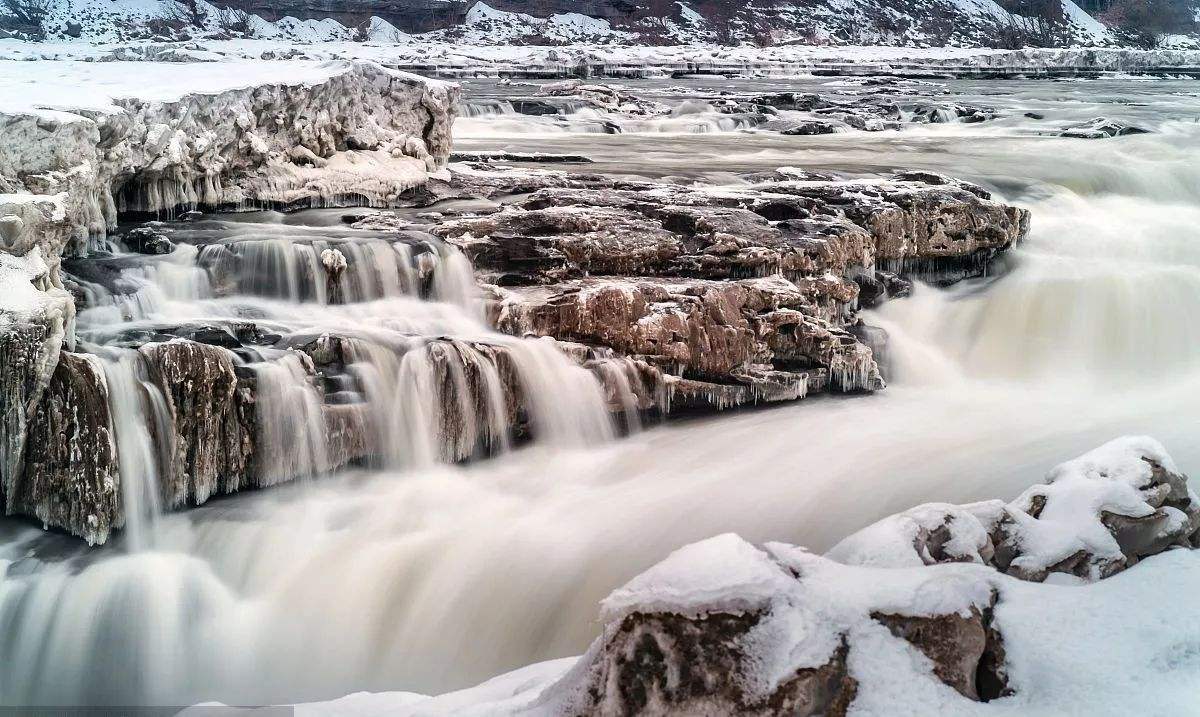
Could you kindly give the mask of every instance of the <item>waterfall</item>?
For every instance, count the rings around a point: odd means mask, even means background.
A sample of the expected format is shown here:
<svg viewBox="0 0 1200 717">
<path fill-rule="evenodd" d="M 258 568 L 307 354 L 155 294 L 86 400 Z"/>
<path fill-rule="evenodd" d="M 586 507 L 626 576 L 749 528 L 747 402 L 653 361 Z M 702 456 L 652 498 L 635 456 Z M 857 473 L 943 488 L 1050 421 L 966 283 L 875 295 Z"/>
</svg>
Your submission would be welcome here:
<svg viewBox="0 0 1200 717">
<path fill-rule="evenodd" d="M 596 444 L 613 436 L 612 419 L 596 374 L 573 363 L 550 339 L 519 339 L 493 332 L 483 321 L 483 304 L 469 260 L 461 251 L 432 237 L 298 225 L 207 222 L 200 225 L 160 224 L 177 245 L 170 255 L 149 257 L 125 252 L 107 260 L 120 269 L 114 274 L 91 272 L 77 281 L 85 298 L 79 330 L 103 357 L 109 380 L 130 546 L 139 550 L 153 545 L 155 516 L 161 513 L 160 471 L 172 459 L 175 428 L 163 393 L 148 380 L 137 342 L 197 337 L 229 348 L 236 365 L 237 389 L 252 400 L 253 476 L 231 476 L 229 485 L 266 486 L 323 475 L 354 462 L 411 470 L 503 453 L 521 433 L 544 445 L 577 446 Z"/>
<path fill-rule="evenodd" d="M 612 410 L 635 426 L 640 389 L 635 365 L 607 355 L 577 366 L 551 341 L 498 335 L 480 320 L 465 257 L 429 238 L 345 228 L 339 214 L 267 214 L 165 225 L 186 264 L 204 278 L 194 293 L 151 266 L 168 259 L 122 255 L 102 273 L 80 275 L 80 332 L 99 344 L 110 389 L 129 524 L 127 540 L 154 550 L 91 549 L 24 523 L 7 521 L 0 563 L 0 704 L 284 704 L 359 691 L 451 691 L 530 663 L 584 652 L 596 633 L 596 605 L 607 593 L 683 544 L 733 530 L 754 543 L 781 539 L 818 551 L 884 515 L 927 501 L 961 503 L 1015 495 L 1060 461 L 1127 432 L 1159 437 L 1183 467 L 1199 465 L 1200 346 L 1189 321 L 1200 302 L 1200 131 L 1193 85 L 1115 81 L 1043 84 L 1013 80 L 955 87 L 1002 111 L 1000 120 L 810 138 L 715 130 L 701 138 L 682 132 L 687 123 L 722 119 L 705 114 L 621 122 L 679 130 L 665 134 L 589 137 L 596 118 L 483 116 L 460 120 L 470 150 L 530 149 L 509 137 L 539 131 L 538 151 L 593 154 L 622 174 L 694 179 L 734 170 L 772 171 L 784 165 L 865 176 L 893 167 L 915 167 L 970 179 L 1033 211 L 1032 233 L 1004 273 L 944 290 L 925 285 L 862 316 L 886 330 L 888 389 L 868 397 L 814 397 L 793 405 L 674 422 L 613 442 Z M 154 476 L 168 419 L 131 346 L 197 328 L 223 332 L 238 360 L 239 391 L 256 385 L 252 417 L 269 454 L 264 483 L 320 473 L 345 451 L 333 415 L 360 417 L 369 451 L 345 471 L 153 517 Z M 1048 126 L 1119 111 L 1157 134 L 1091 142 L 1042 136 Z M 849 360 L 835 379 L 848 386 L 864 382 L 861 366 Z M 252 254 L 291 256 L 263 262 L 262 276 L 251 273 Z M 1028 108 L 1048 115 L 1041 123 L 1023 117 Z M 796 89 L 825 79 L 791 78 Z"/>
<path fill-rule="evenodd" d="M 120 492 L 125 520 L 124 529 L 127 545 L 135 551 L 152 547 L 155 525 L 162 510 L 161 488 L 159 483 L 160 467 L 171 453 L 167 445 L 173 434 L 170 429 L 171 421 L 165 399 L 158 387 L 147 379 L 144 361 L 139 353 L 131 349 L 97 349 L 109 389 L 109 409 L 116 438 L 120 483 Z"/>
<path fill-rule="evenodd" d="M 255 422 L 257 430 L 257 485 L 270 486 L 283 481 L 319 475 L 331 468 L 321 396 L 313 384 L 311 361 L 302 353 L 291 351 L 269 361 L 248 364 L 255 374 L 256 391 Z"/>
</svg>

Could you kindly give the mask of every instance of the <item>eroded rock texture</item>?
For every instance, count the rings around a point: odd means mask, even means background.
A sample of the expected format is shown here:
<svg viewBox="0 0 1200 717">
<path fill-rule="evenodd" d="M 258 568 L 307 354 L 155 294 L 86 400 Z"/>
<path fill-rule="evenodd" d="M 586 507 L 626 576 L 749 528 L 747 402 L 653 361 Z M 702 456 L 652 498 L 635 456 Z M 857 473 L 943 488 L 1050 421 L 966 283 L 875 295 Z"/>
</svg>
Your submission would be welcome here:
<svg viewBox="0 0 1200 717">
<path fill-rule="evenodd" d="M 612 351 L 658 371 L 648 392 L 664 397 L 656 408 L 723 407 L 761 401 L 791 400 L 826 390 L 871 391 L 883 387 L 869 329 L 858 324 L 857 309 L 908 291 L 907 276 L 943 285 L 985 273 L 990 260 L 1019 241 L 1028 230 L 1028 212 L 993 201 L 983 189 L 931 173 L 901 173 L 887 180 L 848 180 L 791 171 L 749 175 L 745 186 L 717 188 L 615 180 L 599 176 L 516 170 L 472 165 L 457 168 L 450 182 L 430 182 L 412 201 L 423 204 L 450 197 L 520 195 L 498 210 L 444 217 L 427 229 L 461 248 L 472 260 L 481 279 L 493 286 L 495 325 L 511 334 L 548 336 Z M 395 226 L 395 218 L 375 216 L 360 221 L 362 228 Z"/>
<path fill-rule="evenodd" d="M 586 706 L 577 713 L 603 715 L 678 714 L 799 715 L 805 717 L 844 717 L 858 686 L 847 670 L 845 646 L 838 649 L 826 664 L 799 669 L 767 695 L 755 694 L 741 683 L 756 668 L 757 657 L 748 648 L 755 627 L 762 621 L 762 613 L 739 614 L 715 613 L 696 618 L 667 613 L 635 614 L 624 619 L 604 646 L 602 662 L 596 666 L 595 685 Z"/>
<path fill-rule="evenodd" d="M 38 404 L 28 427 L 23 473 L 19 481 L 7 490 L 9 512 L 34 516 L 45 524 L 62 527 L 95 543 L 104 542 L 112 531 L 122 524 L 118 461 L 108 401 L 108 386 L 96 356 L 63 352 L 45 394 Z"/>
</svg>

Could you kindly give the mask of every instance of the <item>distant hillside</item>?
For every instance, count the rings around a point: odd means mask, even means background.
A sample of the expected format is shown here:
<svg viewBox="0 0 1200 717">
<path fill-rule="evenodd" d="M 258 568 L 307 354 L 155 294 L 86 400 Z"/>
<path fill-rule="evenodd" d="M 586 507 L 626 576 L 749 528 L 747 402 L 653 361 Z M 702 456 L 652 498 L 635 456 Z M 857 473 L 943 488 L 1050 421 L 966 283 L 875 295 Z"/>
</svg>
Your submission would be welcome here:
<svg viewBox="0 0 1200 717">
<path fill-rule="evenodd" d="M 703 44 L 798 44 L 995 47 L 1108 45 L 1121 41 L 1071 0 L 993 0 L 490 0 L 486 3 L 445 0 L 0 0 L 0 36 L 100 41 L 256 38 L 306 42 L 351 40 L 385 42 L 436 40 L 473 44 L 556 45 L 578 43 L 633 45 Z M 1086 0 L 1096 9 L 1103 0 Z"/>
</svg>

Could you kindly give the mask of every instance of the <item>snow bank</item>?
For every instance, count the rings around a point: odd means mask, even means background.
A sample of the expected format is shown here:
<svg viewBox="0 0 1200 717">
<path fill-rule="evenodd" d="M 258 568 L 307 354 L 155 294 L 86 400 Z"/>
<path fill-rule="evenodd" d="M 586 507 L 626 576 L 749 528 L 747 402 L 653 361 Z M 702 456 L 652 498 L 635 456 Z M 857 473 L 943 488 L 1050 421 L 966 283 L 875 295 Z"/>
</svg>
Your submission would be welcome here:
<svg viewBox="0 0 1200 717">
<path fill-rule="evenodd" d="M 6 120 L 0 143 L 11 149 L 0 158 L 0 176 L 20 190 L 17 177 L 47 172 L 52 186 L 29 187 L 36 194 L 66 192 L 66 208 L 79 239 L 99 235 L 115 221 L 117 205 L 141 211 L 165 211 L 197 204 L 237 205 L 249 202 L 327 202 L 355 192 L 376 205 L 419 183 L 449 157 L 449 128 L 458 94 L 452 86 L 365 62 L 315 61 L 192 63 L 63 62 L 18 64 L 0 61 L 0 113 Z"/>
<path fill-rule="evenodd" d="M 852 536 L 823 557 L 784 543 L 768 543 L 760 549 L 729 533 L 682 548 L 613 593 L 602 605 L 603 634 L 579 660 L 558 660 L 528 667 L 467 690 L 428 699 L 409 694 L 358 696 L 298 707 L 298 714 L 425 715 L 460 714 L 877 714 L 881 715 L 1174 714 L 1192 712 L 1200 678 L 1191 646 L 1200 642 L 1200 611 L 1163 608 L 1184 603 L 1200 588 L 1200 554 L 1190 549 L 1147 555 L 1138 567 L 1093 583 L 1061 585 L 1017 579 L 990 564 L 987 525 L 1000 524 L 1031 497 L 1047 498 L 1040 519 L 1091 534 L 1097 509 L 1144 513 L 1173 502 L 1194 514 L 1196 503 L 1184 477 L 1155 440 L 1135 437 L 1119 439 L 1053 470 L 1043 483 L 1008 505 L 995 501 L 966 506 L 926 505 L 886 519 Z M 1195 524 L 1176 543 L 1195 548 Z M 940 540 L 930 535 L 954 524 Z"/>
</svg>

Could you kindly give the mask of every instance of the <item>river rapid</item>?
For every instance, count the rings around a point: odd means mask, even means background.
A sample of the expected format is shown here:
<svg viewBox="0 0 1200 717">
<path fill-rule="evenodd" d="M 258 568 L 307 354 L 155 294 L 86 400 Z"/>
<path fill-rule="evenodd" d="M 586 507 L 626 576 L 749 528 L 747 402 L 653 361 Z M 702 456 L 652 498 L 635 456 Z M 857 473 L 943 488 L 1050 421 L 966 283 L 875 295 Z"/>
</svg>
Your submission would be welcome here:
<svg viewBox="0 0 1200 717">
<path fill-rule="evenodd" d="M 1000 118 L 977 124 L 910 125 L 899 131 L 795 137 L 748 129 L 700 105 L 724 92 L 809 91 L 846 96 L 865 89 L 858 79 L 739 80 L 709 78 L 625 82 L 637 95 L 689 107 L 670 118 L 632 120 L 586 109 L 548 118 L 493 111 L 506 98 L 536 89 L 483 80 L 467 82 L 463 95 L 476 109 L 456 124 L 456 150 L 583 154 L 595 161 L 576 170 L 685 181 L 734 182 L 733 173 L 790 166 L 864 176 L 902 168 L 931 169 L 978 183 L 1033 213 L 1032 233 L 993 276 L 944 289 L 918 286 L 911 298 L 891 301 L 864 318 L 888 331 L 887 390 L 865 397 L 820 397 L 765 409 L 666 423 L 617 439 L 588 412 L 546 408 L 549 423 L 570 423 L 567 440 L 544 440 L 490 459 L 452 466 L 433 462 L 346 473 L 212 501 L 189 512 L 160 515 L 98 550 L 15 520 L 0 523 L 0 704 L 187 704 L 204 701 L 253 704 L 322 700 L 361 690 L 436 692 L 462 687 L 528 663 L 581 653 L 598 631 L 597 601 L 682 544 L 731 530 L 752 541 L 783 540 L 821 551 L 865 524 L 918 503 L 1010 498 L 1052 466 L 1118 435 L 1144 433 L 1159 438 L 1185 470 L 1200 471 L 1200 334 L 1190 322 L 1200 314 L 1200 84 L 1173 80 L 935 81 L 902 85 L 923 96 L 997 108 Z M 426 330 L 487 334 L 461 285 L 447 284 L 430 301 L 416 302 L 399 285 L 379 311 L 412 317 Z M 309 331 L 371 316 L 310 310 L 297 293 L 269 303 L 275 321 Z M 530 367 L 548 372 L 544 390 L 562 402 L 597 400 L 567 367 L 528 348 Z M 1099 116 L 1120 118 L 1151 133 L 1096 141 L 1053 137 L 1055 129 Z M 321 231 L 328 213 L 312 212 L 287 218 L 257 215 L 280 238 Z M 233 235 L 254 225 L 231 216 L 206 228 Z M 172 310 L 193 315 L 202 296 L 174 296 Z"/>
</svg>

